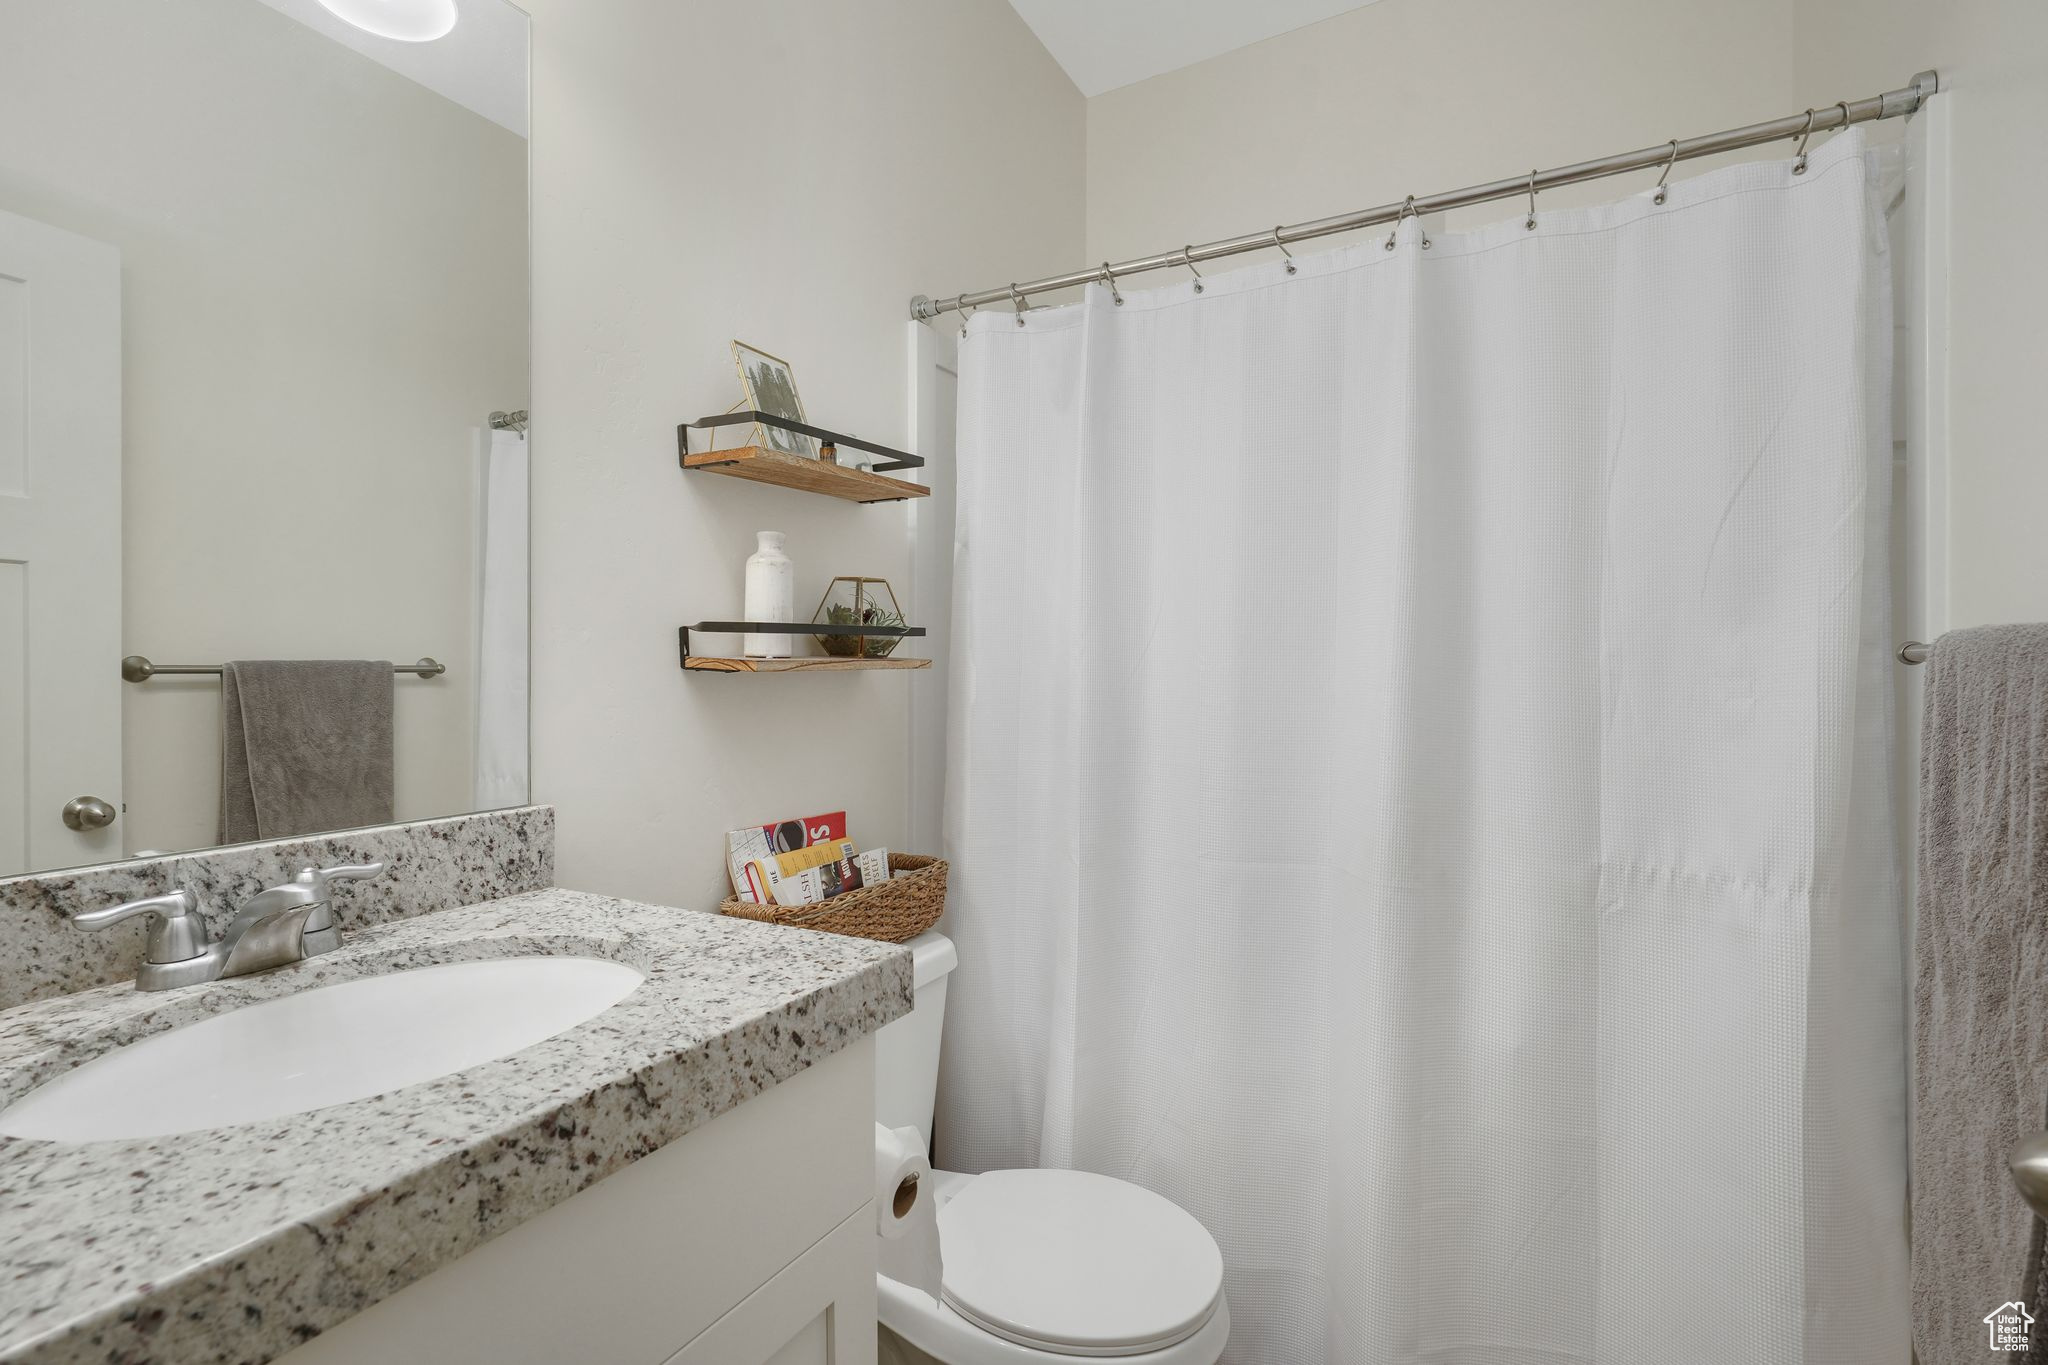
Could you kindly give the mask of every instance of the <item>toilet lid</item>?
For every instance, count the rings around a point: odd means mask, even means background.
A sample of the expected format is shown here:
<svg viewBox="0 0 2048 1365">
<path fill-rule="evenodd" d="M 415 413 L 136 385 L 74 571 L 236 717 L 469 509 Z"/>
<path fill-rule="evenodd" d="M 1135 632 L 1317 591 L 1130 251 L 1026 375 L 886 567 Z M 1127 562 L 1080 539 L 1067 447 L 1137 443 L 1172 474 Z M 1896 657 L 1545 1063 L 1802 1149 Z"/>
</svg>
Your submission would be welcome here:
<svg viewBox="0 0 2048 1365">
<path fill-rule="evenodd" d="M 1201 1223 L 1169 1200 L 1132 1184 L 1093 1173 L 1057 1170 L 1006 1170 L 978 1175 L 938 1211 L 944 1300 L 956 1313 L 997 1336 L 1038 1349 L 1077 1356 L 1121 1356 L 1159 1350 L 1192 1336 L 1212 1317 L 1222 1293 L 1222 1258 L 1216 1244 Z"/>
</svg>

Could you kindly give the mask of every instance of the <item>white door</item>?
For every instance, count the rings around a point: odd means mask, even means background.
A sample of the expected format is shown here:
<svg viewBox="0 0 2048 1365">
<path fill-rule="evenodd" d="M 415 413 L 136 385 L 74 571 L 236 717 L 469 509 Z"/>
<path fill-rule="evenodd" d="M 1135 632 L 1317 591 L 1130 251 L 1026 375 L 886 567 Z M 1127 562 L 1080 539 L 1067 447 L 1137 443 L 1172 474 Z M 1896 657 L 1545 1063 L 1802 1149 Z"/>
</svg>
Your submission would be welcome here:
<svg viewBox="0 0 2048 1365">
<path fill-rule="evenodd" d="M 933 324 L 909 322 L 910 411 L 911 451 L 927 460 L 923 469 L 914 472 L 931 491 L 929 497 L 912 500 L 912 576 L 907 618 L 927 627 L 926 649 L 933 667 L 910 674 L 908 851 L 938 856 L 941 852 L 949 669 L 955 497 L 954 468 L 959 323 L 942 318 Z"/>
<path fill-rule="evenodd" d="M 111 246 L 0 212 L 0 874 L 86 863 L 120 856 L 119 826 L 105 819 L 121 809 L 121 356 L 119 252 Z"/>
</svg>

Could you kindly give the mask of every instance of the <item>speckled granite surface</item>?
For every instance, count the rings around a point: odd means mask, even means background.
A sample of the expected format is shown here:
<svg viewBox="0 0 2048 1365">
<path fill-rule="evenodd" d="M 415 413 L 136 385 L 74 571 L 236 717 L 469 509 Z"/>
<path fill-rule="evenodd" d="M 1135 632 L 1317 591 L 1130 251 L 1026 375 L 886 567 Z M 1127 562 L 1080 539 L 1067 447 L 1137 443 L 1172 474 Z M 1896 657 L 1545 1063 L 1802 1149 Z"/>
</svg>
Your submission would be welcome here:
<svg viewBox="0 0 2048 1365">
<path fill-rule="evenodd" d="M 341 932 L 438 910 L 468 905 L 553 885 L 553 808 L 535 806 L 277 841 L 253 843 L 0 879 L 0 1009 L 132 978 L 144 955 L 146 929 L 138 920 L 88 934 L 67 922 L 72 913 L 188 887 L 196 893 L 216 938 L 244 899 L 292 877 L 302 866 L 388 861 L 387 874 L 369 882 L 336 884 L 333 904 Z"/>
<path fill-rule="evenodd" d="M 260 1124 L 152 1139 L 73 1145 L 0 1139 L 0 1362 L 52 1365 L 172 1365 L 266 1361 L 900 1016 L 911 1008 L 911 955 L 901 947 L 548 889 L 347 933 L 341 950 L 278 972 L 156 994 L 113 985 L 0 1013 L 0 1103 L 116 1044 L 260 999 L 405 967 L 545 953 L 609 957 L 647 973 L 640 988 L 595 1019 L 509 1057 L 383 1096 Z"/>
</svg>

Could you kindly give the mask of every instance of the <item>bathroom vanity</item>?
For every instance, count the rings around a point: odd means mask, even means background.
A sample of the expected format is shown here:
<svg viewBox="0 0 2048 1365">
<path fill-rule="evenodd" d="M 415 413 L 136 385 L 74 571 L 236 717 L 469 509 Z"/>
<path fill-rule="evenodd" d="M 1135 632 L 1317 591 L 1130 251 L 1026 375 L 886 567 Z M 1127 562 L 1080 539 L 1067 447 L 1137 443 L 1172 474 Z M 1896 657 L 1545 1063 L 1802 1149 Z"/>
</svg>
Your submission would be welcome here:
<svg viewBox="0 0 2048 1365">
<path fill-rule="evenodd" d="M 223 859 L 389 856 L 393 881 L 337 909 L 343 946 L 290 968 L 174 990 L 141 993 L 124 981 L 44 998 L 0 1012 L 0 1102 L 9 1103 L 114 1048 L 298 993 L 454 964 L 573 957 L 633 969 L 644 979 L 584 1022 L 509 1055 L 370 1097 L 223 1127 L 90 1141 L 0 1138 L 0 1361 L 45 1364 L 112 1361 L 457 1362 L 842 1362 L 874 1359 L 875 1288 L 872 1195 L 873 1033 L 912 1005 L 911 955 L 900 948 L 545 887 L 449 905 L 469 887 L 497 893 L 517 884 L 496 871 L 450 873 L 476 840 L 500 839 L 530 812 L 446 822 L 325 839 L 318 850 L 257 846 L 192 855 L 212 869 L 153 875 L 249 886 L 261 877 L 216 866 Z M 127 863 L 54 886 L 0 881 L 0 909 L 30 918 L 111 876 L 128 885 L 148 876 Z M 308 1047 L 307 1068 L 351 1064 L 341 1044 Z M 196 1089 L 208 1088 L 204 1065 L 190 1062 Z"/>
<path fill-rule="evenodd" d="M 875 1360 L 877 1315 L 872 1180 L 873 1042 L 865 1038 L 353 1317 L 282 1358 L 291 1365 L 487 1360 L 502 1365 L 662 1361 L 675 1365 L 844 1365 Z"/>
</svg>

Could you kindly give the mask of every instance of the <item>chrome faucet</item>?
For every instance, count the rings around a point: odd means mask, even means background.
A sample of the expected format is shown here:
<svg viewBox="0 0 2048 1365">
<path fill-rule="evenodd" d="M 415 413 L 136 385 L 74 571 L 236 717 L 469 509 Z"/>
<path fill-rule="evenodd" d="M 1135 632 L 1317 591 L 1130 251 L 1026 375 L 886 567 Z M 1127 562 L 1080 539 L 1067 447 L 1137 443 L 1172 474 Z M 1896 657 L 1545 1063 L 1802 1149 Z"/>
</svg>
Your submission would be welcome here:
<svg viewBox="0 0 2048 1365">
<path fill-rule="evenodd" d="M 265 889 L 243 904 L 220 941 L 210 941 L 193 892 L 187 889 L 75 915 L 72 922 L 82 929 L 96 930 L 140 916 L 150 917 L 146 957 L 134 980 L 138 990 L 161 990 L 274 969 L 338 948 L 339 940 L 332 916 L 329 886 L 331 882 L 369 879 L 380 875 L 387 865 L 381 861 L 363 865 L 342 865 L 326 868 L 305 867 L 289 882 Z"/>
</svg>

